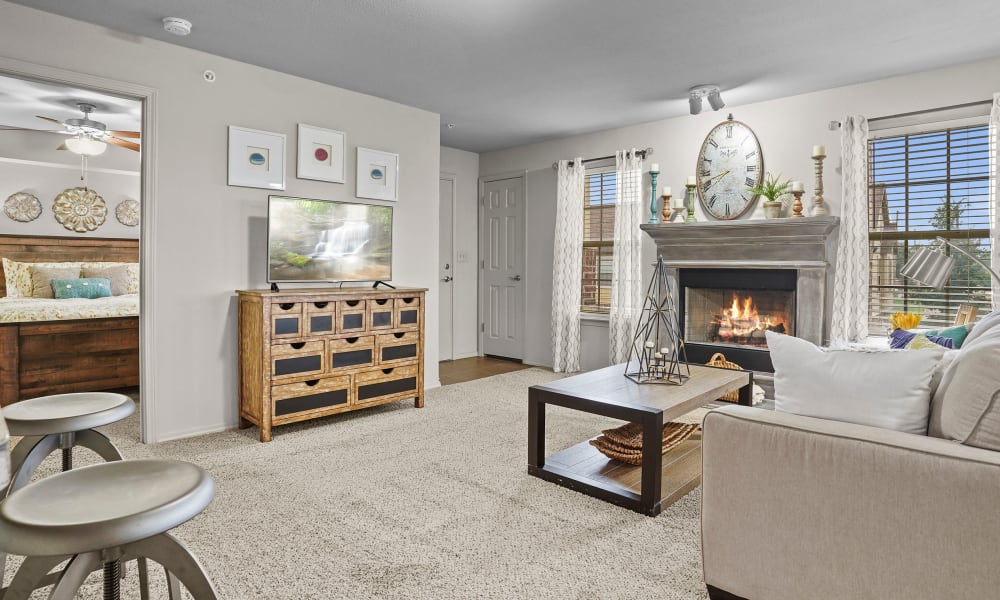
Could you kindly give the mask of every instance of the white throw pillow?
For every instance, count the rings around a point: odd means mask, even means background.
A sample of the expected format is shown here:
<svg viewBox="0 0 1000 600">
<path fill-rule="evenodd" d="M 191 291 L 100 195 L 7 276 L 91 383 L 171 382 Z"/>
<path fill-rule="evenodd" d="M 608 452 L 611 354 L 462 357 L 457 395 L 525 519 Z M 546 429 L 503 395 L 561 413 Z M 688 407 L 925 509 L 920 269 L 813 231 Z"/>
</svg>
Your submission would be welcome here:
<svg viewBox="0 0 1000 600">
<path fill-rule="evenodd" d="M 873 426 L 922 435 L 926 435 L 930 410 L 931 378 L 945 349 L 892 350 L 822 349 L 805 340 L 767 331 L 766 337 L 775 371 L 775 409 L 781 411 L 820 418 Z"/>
</svg>

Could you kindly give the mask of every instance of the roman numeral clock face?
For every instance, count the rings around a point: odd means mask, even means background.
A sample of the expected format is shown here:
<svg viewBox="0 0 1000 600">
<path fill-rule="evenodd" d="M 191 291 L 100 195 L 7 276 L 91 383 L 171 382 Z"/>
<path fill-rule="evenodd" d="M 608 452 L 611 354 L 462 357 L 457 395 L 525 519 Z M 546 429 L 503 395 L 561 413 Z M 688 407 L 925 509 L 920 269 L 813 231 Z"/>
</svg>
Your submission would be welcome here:
<svg viewBox="0 0 1000 600">
<path fill-rule="evenodd" d="M 760 184 L 763 176 L 763 163 L 760 145 L 753 131 L 741 121 L 728 120 L 714 127 L 706 137 L 697 159 L 697 191 L 703 209 L 714 218 L 724 220 L 735 219 L 750 211 L 758 197 L 749 191 Z"/>
</svg>

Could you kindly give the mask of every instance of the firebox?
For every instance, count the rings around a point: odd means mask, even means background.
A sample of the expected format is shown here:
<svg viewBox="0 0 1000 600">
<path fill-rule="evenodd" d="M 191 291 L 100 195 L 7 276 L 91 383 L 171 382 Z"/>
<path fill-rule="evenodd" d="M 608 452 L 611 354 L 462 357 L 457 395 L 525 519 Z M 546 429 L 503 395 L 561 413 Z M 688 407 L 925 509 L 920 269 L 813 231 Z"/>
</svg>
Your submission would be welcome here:
<svg viewBox="0 0 1000 600">
<path fill-rule="evenodd" d="M 765 332 L 769 330 L 795 336 L 796 294 L 797 275 L 795 269 L 680 269 L 678 274 L 679 290 L 679 316 L 689 362 L 706 363 L 715 352 L 722 352 L 729 361 L 737 363 L 746 369 L 774 372 L 767 346 Z"/>
</svg>

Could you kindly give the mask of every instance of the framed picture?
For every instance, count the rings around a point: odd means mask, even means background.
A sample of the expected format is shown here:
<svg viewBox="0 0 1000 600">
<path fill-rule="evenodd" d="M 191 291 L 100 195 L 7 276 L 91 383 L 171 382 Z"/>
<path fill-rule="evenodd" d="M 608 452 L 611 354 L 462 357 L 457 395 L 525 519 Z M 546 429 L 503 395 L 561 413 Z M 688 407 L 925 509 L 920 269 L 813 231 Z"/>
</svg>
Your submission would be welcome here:
<svg viewBox="0 0 1000 600">
<path fill-rule="evenodd" d="M 228 185 L 279 190 L 285 190 L 285 155 L 286 135 L 233 126 L 229 126 Z"/>
<path fill-rule="evenodd" d="M 345 183 L 345 136 L 344 132 L 317 127 L 299 123 L 298 128 L 297 178 L 340 183 Z"/>
<path fill-rule="evenodd" d="M 398 154 L 357 147 L 357 176 L 356 197 L 390 201 L 395 201 L 399 198 L 397 192 L 398 184 Z"/>
</svg>

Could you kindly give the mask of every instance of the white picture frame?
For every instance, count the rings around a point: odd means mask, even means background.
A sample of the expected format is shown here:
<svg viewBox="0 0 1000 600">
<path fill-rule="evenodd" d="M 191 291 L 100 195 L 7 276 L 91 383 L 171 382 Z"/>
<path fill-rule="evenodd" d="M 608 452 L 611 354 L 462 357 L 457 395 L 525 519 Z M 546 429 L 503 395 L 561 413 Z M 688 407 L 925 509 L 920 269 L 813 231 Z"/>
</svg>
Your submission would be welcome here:
<svg viewBox="0 0 1000 600">
<path fill-rule="evenodd" d="M 235 126 L 228 126 L 229 141 L 228 154 L 228 185 L 232 186 L 284 190 L 286 183 L 285 157 L 286 135 L 278 133 L 257 130 Z"/>
<path fill-rule="evenodd" d="M 345 183 L 345 146 L 346 136 L 344 132 L 300 123 L 298 127 L 297 148 L 297 169 L 296 176 L 301 179 L 306 179 L 338 183 Z"/>
<path fill-rule="evenodd" d="M 361 198 L 389 201 L 398 201 L 398 154 L 365 148 L 358 146 L 357 151 L 356 197 Z"/>
</svg>

